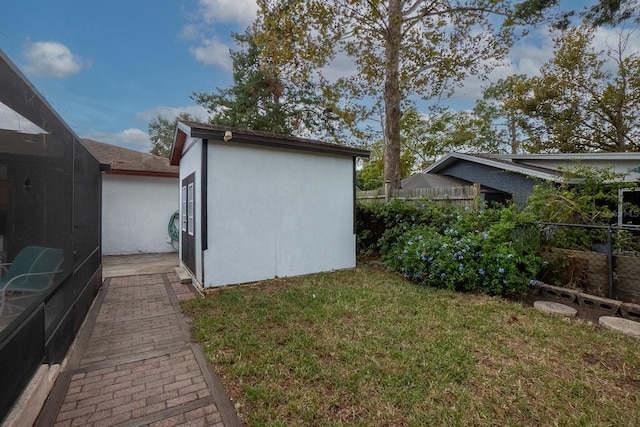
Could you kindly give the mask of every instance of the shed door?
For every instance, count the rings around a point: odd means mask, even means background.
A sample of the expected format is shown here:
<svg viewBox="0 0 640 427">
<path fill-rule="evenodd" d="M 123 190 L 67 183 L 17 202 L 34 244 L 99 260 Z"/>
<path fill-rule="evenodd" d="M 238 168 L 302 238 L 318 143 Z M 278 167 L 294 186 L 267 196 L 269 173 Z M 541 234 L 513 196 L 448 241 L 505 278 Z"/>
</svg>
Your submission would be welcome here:
<svg viewBox="0 0 640 427">
<path fill-rule="evenodd" d="M 194 182 L 195 174 L 193 173 L 182 180 L 181 191 L 181 238 L 182 260 L 187 267 L 195 274 L 195 197 L 195 184 Z"/>
</svg>

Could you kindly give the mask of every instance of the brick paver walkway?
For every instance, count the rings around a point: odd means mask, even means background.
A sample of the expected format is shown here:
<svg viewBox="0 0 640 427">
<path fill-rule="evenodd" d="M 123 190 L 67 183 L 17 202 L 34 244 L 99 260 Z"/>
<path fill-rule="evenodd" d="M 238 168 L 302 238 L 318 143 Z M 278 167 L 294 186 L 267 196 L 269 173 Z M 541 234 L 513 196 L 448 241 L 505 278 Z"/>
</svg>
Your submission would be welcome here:
<svg viewBox="0 0 640 427">
<path fill-rule="evenodd" d="M 66 366 L 62 370 L 36 425 L 75 426 L 175 426 L 179 425 L 226 427 L 242 425 L 216 376 L 211 369 L 200 347 L 191 342 L 187 323 L 180 311 L 177 300 L 194 297 L 187 285 L 180 284 L 174 273 L 107 278 Z"/>
</svg>

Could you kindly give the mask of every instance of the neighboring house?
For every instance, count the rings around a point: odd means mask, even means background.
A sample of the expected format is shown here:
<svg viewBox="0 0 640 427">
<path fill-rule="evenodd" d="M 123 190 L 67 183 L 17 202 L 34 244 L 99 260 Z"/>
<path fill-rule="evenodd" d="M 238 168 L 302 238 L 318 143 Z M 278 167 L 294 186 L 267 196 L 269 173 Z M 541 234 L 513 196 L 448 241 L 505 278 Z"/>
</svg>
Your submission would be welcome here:
<svg viewBox="0 0 640 427">
<path fill-rule="evenodd" d="M 177 251 L 177 242 L 172 242 L 169 236 L 168 227 L 172 217 L 179 207 L 178 179 L 179 175 L 178 167 L 168 164 L 170 159 L 86 139 L 82 139 L 85 145 L 101 163 L 109 165 L 102 178 L 103 193 L 102 200 L 103 207 L 102 216 L 102 245 L 103 255 L 114 255 L 144 253 L 157 253 Z"/>
<path fill-rule="evenodd" d="M 276 277 L 290 276 L 355 267 L 355 158 L 370 156 L 368 151 L 329 143 L 191 122 L 178 122 L 170 163 L 180 167 L 181 208 L 180 259 L 200 286 L 207 287 L 249 282 Z"/>
<path fill-rule="evenodd" d="M 35 418 L 59 372 L 59 368 L 102 283 L 100 230 L 101 192 L 100 164 L 36 89 L 0 50 L 0 250 L 5 264 L 0 275 L 0 425 L 6 417 L 23 390 L 29 385 L 35 391 L 21 413 Z M 17 425 L 32 425 L 18 415 Z"/>
<path fill-rule="evenodd" d="M 450 153 L 424 170 L 424 174 L 436 174 L 456 178 L 467 182 L 480 184 L 486 200 L 500 201 L 500 196 L 504 199 L 512 199 L 519 204 L 524 204 L 531 193 L 535 184 L 541 180 L 553 182 L 561 182 L 564 178 L 563 170 L 584 166 L 595 168 L 611 168 L 616 172 L 628 174 L 624 180 L 630 182 L 638 182 L 640 175 L 640 153 L 575 153 L 553 154 L 503 154 L 499 155 Z"/>
</svg>

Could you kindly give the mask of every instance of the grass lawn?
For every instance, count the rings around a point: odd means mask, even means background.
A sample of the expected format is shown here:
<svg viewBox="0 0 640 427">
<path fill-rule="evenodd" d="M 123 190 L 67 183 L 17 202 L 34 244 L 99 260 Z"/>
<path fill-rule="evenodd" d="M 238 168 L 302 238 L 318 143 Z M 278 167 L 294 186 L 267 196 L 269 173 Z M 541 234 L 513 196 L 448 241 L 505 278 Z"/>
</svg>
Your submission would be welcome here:
<svg viewBox="0 0 640 427">
<path fill-rule="evenodd" d="M 274 425 L 317 425 L 498 426 L 640 426 L 640 341 L 588 323 L 569 321 L 500 298 L 458 293 L 413 285 L 395 274 L 374 267 L 364 266 L 352 270 L 275 280 L 220 290 L 203 299 L 183 303 L 184 312 L 193 319 L 192 330 L 223 382 L 242 419 L 251 426 Z"/>
</svg>

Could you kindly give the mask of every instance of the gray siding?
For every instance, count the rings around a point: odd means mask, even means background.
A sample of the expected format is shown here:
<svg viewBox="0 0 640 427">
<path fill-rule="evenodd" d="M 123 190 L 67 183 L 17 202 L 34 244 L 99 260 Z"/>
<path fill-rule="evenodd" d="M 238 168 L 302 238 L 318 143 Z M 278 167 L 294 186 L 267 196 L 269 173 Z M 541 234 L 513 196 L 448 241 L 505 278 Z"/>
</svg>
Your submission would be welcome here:
<svg viewBox="0 0 640 427">
<path fill-rule="evenodd" d="M 446 175 L 461 179 L 512 194 L 514 202 L 519 205 L 523 205 L 532 191 L 534 186 L 538 181 L 535 179 L 516 173 L 484 165 L 464 162 L 458 162 L 439 171 L 439 174 Z"/>
</svg>

